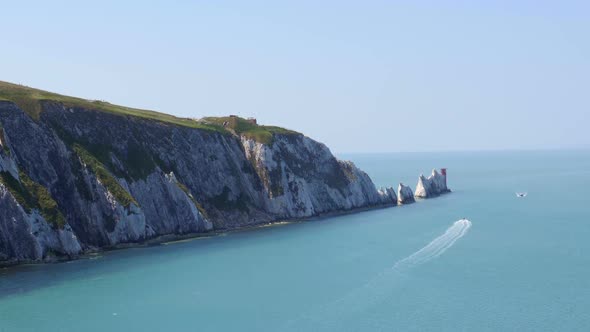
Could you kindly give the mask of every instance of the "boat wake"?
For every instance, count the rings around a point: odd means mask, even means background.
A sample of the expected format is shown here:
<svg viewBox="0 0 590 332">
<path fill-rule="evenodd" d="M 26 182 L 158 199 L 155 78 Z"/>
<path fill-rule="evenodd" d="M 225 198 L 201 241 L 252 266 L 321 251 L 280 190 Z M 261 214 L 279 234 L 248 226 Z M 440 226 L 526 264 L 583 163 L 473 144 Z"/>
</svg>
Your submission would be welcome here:
<svg viewBox="0 0 590 332">
<path fill-rule="evenodd" d="M 443 254 L 461 238 L 466 235 L 472 224 L 468 219 L 462 219 L 453 223 L 444 233 L 437 237 L 425 246 L 412 254 L 398 261 L 391 267 L 380 273 L 363 285 L 351 291 L 342 297 L 310 312 L 288 323 L 284 330 L 301 330 L 301 325 L 313 327 L 329 322 L 338 325 L 342 317 L 353 317 L 355 313 L 364 312 L 373 305 L 384 300 L 391 295 L 400 284 L 400 278 L 404 277 L 406 272 L 413 268 L 437 258 Z"/>
<path fill-rule="evenodd" d="M 465 235 L 471 226 L 471 222 L 465 218 L 457 221 L 445 231 L 445 233 L 436 238 L 424 247 L 411 255 L 395 263 L 392 269 L 400 271 L 411 268 L 418 265 L 423 264 L 442 255 L 447 250 L 458 240 Z"/>
</svg>

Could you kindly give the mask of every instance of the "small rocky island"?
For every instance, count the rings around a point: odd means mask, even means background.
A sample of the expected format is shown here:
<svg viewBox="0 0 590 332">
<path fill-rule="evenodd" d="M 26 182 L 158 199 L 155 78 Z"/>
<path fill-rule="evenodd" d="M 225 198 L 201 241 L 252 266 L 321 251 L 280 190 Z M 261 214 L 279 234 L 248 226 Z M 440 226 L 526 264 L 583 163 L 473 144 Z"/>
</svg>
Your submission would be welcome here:
<svg viewBox="0 0 590 332">
<path fill-rule="evenodd" d="M 440 174 L 433 168 L 431 175 L 427 178 L 420 174 L 416 189 L 415 196 L 421 198 L 429 198 L 438 196 L 442 194 L 450 192 L 451 191 L 447 188 L 446 173 L 446 169 L 442 169 Z"/>
<path fill-rule="evenodd" d="M 177 236 L 238 228 L 284 220 L 300 219 L 331 213 L 412 203 L 415 197 L 428 198 L 446 192 L 446 176 L 435 172 L 427 179 L 420 177 L 415 196 L 410 188 L 400 183 L 396 192 L 393 188 L 377 189 L 367 174 L 350 162 L 338 160 L 325 145 L 294 131 L 278 127 L 258 125 L 255 120 L 234 116 L 197 119 L 179 118 L 165 114 L 55 94 L 0 81 L 0 265 L 74 258 L 84 253 L 125 244 L 137 243 L 163 236 Z"/>
</svg>

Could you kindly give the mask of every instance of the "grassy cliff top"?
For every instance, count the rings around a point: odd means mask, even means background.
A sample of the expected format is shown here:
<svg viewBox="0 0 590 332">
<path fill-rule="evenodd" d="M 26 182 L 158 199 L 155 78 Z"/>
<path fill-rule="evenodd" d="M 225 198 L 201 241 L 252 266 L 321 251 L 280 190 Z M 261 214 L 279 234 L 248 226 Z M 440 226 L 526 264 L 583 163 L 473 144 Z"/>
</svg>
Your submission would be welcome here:
<svg viewBox="0 0 590 332">
<path fill-rule="evenodd" d="M 235 132 L 236 134 L 250 138 L 262 143 L 268 144 L 272 142 L 273 134 L 282 134 L 286 135 L 299 133 L 297 132 L 279 127 L 271 126 L 259 125 L 254 122 L 256 120 L 246 119 L 235 116 L 230 116 L 228 117 L 209 117 L 203 118 L 204 122 L 222 126 Z"/>
<path fill-rule="evenodd" d="M 199 120 L 178 117 L 168 114 L 116 105 L 103 101 L 86 99 L 62 95 L 8 82 L 0 81 L 0 100 L 13 102 L 35 120 L 39 119 L 42 110 L 41 101 L 47 101 L 58 102 L 67 107 L 76 107 L 116 114 L 154 120 L 186 127 L 215 131 L 227 134 L 231 131 L 239 135 L 243 135 L 264 143 L 271 143 L 273 134 L 297 134 L 296 132 L 278 127 L 258 125 L 240 117 L 209 117 Z"/>
<path fill-rule="evenodd" d="M 169 123 L 188 127 L 219 131 L 224 131 L 222 127 L 210 124 L 206 124 L 192 119 L 175 117 L 175 116 L 148 110 L 136 109 L 112 104 L 104 101 L 94 100 L 90 100 L 62 95 L 11 83 L 0 81 L 0 100 L 11 101 L 34 119 L 38 121 L 41 111 L 42 113 L 41 101 L 51 101 L 60 103 L 67 107 L 76 107 L 122 115 L 127 115 Z"/>
</svg>

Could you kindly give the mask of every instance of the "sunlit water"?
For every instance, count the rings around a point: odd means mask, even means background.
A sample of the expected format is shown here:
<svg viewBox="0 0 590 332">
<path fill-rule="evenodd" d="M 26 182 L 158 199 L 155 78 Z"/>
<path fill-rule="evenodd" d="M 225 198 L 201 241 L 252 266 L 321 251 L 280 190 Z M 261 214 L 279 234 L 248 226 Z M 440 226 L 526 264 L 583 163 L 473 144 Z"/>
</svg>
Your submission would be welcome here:
<svg viewBox="0 0 590 332">
<path fill-rule="evenodd" d="M 410 205 L 298 223 L 269 227 L 160 246 L 116 251 L 68 263 L 19 267 L 0 270 L 0 331 L 398 331 L 586 331 L 590 329 L 590 216 L 590 151 L 568 151 L 564 152 L 503 152 L 365 155 L 344 155 L 370 174 L 378 186 L 402 181 L 414 187 L 419 172 L 429 173 L 431 167 L 447 167 L 452 194 Z M 526 198 L 516 198 L 516 191 L 529 192 Z"/>
</svg>

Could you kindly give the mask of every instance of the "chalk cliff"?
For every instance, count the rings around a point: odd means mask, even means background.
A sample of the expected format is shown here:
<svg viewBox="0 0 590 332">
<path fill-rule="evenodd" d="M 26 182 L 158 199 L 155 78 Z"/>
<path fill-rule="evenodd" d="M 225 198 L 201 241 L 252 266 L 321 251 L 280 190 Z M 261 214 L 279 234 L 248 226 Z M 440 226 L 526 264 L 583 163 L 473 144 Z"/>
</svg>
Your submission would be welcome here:
<svg viewBox="0 0 590 332">
<path fill-rule="evenodd" d="M 136 113 L 99 102 L 51 97 L 37 100 L 33 107 L 19 99 L 0 101 L 0 264 L 74 257 L 89 250 L 142 241 L 159 236 L 206 232 L 368 207 L 395 205 L 397 198 L 393 189 L 377 190 L 369 177 L 352 163 L 336 159 L 326 146 L 299 133 L 278 128 L 246 123 L 246 119 L 230 118 L 201 120 L 181 119 L 146 111 Z"/>
<path fill-rule="evenodd" d="M 429 198 L 438 196 L 444 193 L 451 192 L 447 187 L 446 180 L 446 175 L 439 174 L 434 168 L 431 175 L 427 178 L 420 174 L 418 181 L 415 192 L 415 196 L 422 198 Z"/>
<path fill-rule="evenodd" d="M 406 186 L 401 183 L 399 183 L 398 188 L 398 196 L 397 194 L 399 204 L 408 204 L 413 203 L 415 202 L 414 195 L 411 188 L 408 186 Z"/>
</svg>

